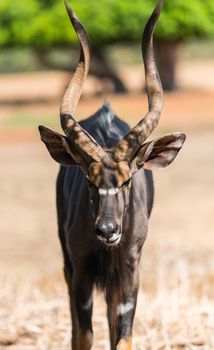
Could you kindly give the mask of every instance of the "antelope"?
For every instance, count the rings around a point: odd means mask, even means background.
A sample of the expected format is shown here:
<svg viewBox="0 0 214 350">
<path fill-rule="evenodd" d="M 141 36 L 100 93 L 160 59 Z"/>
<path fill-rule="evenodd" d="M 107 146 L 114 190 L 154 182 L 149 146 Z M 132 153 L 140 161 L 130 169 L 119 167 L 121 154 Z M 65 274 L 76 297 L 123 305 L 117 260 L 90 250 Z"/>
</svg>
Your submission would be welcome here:
<svg viewBox="0 0 214 350">
<path fill-rule="evenodd" d="M 111 350 L 132 350 L 132 331 L 139 284 L 139 264 L 142 247 L 147 235 L 148 221 L 153 205 L 154 189 L 151 169 L 158 167 L 165 167 L 172 162 L 183 145 L 186 136 L 182 133 L 172 133 L 149 142 L 145 142 L 158 123 L 163 105 L 163 92 L 154 57 L 153 42 L 153 33 L 163 5 L 163 0 L 159 0 L 144 29 L 142 40 L 142 54 L 144 63 L 148 101 L 148 113 L 130 130 L 128 125 L 115 115 L 107 102 L 93 115 L 78 123 L 74 118 L 75 113 L 89 68 L 90 57 L 88 37 L 84 28 L 70 7 L 65 3 L 70 20 L 79 39 L 81 50 L 79 62 L 69 85 L 63 96 L 60 108 L 61 125 L 65 135 L 56 132 L 44 126 L 39 126 L 41 137 L 53 159 L 61 165 L 57 180 L 57 205 L 59 238 L 61 243 L 64 261 L 64 273 L 69 293 L 72 324 L 72 339 L 71 344 L 73 350 L 88 350 L 92 348 L 93 339 L 92 318 L 93 299 L 92 294 L 94 285 L 103 292 L 106 298 Z"/>
</svg>

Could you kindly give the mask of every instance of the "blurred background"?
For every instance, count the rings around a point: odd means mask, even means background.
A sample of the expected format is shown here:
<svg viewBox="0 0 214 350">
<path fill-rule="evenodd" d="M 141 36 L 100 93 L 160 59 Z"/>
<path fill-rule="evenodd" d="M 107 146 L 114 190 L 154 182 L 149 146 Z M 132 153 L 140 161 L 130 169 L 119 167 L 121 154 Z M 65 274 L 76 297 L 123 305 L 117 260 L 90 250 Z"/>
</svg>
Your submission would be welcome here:
<svg viewBox="0 0 214 350">
<path fill-rule="evenodd" d="M 25 0 L 14 2 L 7 0 L 0 1 L 0 198 L 0 349 L 25 350 L 69 350 L 70 332 L 67 292 L 62 273 L 62 259 L 57 233 L 55 202 L 55 182 L 59 167 L 49 156 L 39 138 L 37 126 L 43 124 L 60 131 L 58 111 L 60 100 L 78 60 L 79 54 L 78 43 L 61 0 Z M 214 22 L 214 0 L 165 0 L 164 8 L 155 35 L 156 55 L 165 93 L 165 103 L 158 129 L 152 137 L 174 131 L 184 131 L 187 135 L 187 141 L 175 162 L 167 169 L 154 172 L 156 192 L 154 209 L 150 223 L 149 235 L 143 250 L 141 266 L 141 284 L 134 330 L 134 350 L 214 349 L 214 185 Z M 74 0 L 71 5 L 86 28 L 91 41 L 92 57 L 91 68 L 77 112 L 77 120 L 94 113 L 101 105 L 104 99 L 108 99 L 114 111 L 132 126 L 147 112 L 147 100 L 144 89 L 144 73 L 141 55 L 141 39 L 143 28 L 156 2 L 152 0 L 112 0 L 94 1 Z M 96 295 L 94 318 L 95 350 L 109 349 L 105 307 L 101 295 Z"/>
</svg>

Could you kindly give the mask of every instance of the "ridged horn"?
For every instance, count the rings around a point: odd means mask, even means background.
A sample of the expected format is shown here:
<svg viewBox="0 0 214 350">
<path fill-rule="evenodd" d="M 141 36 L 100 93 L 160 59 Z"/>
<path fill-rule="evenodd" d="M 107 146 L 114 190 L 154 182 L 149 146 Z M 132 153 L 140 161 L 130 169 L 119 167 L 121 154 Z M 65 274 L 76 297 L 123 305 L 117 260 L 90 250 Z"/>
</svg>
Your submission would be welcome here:
<svg viewBox="0 0 214 350">
<path fill-rule="evenodd" d="M 90 56 L 89 41 L 86 32 L 84 28 L 77 17 L 74 12 L 65 1 L 65 6 L 71 22 L 79 40 L 81 47 L 79 62 L 77 66 L 76 70 L 68 86 L 62 99 L 62 102 L 60 107 L 60 111 L 61 121 L 62 127 L 65 132 L 71 128 L 72 124 L 72 118 L 69 123 L 69 118 L 65 116 L 74 116 L 83 88 L 84 82 L 86 77 L 88 73 L 90 62 Z"/>
<path fill-rule="evenodd" d="M 132 129 L 123 139 L 119 142 L 114 151 L 114 157 L 116 161 L 131 161 L 135 154 L 157 125 L 158 123 L 163 105 L 163 92 L 161 83 L 158 71 L 156 65 L 154 56 L 153 41 L 153 35 L 156 23 L 157 23 L 163 4 L 163 0 L 160 0 L 157 5 L 149 19 L 145 27 L 142 39 L 142 54 L 144 63 L 146 83 L 146 88 L 148 99 L 148 104 L 149 106 L 148 111 L 144 118 L 135 126 Z"/>
<path fill-rule="evenodd" d="M 65 0 L 65 6 L 71 22 L 79 40 L 81 48 L 79 63 L 62 99 L 62 102 L 60 106 L 60 112 L 61 126 L 65 133 L 69 138 L 70 142 L 77 148 L 82 155 L 89 163 L 93 161 L 98 161 L 105 155 L 105 151 L 102 148 L 74 119 L 74 115 L 82 92 L 85 79 L 88 73 L 90 62 L 90 53 L 89 42 L 86 31 L 73 11 Z"/>
</svg>

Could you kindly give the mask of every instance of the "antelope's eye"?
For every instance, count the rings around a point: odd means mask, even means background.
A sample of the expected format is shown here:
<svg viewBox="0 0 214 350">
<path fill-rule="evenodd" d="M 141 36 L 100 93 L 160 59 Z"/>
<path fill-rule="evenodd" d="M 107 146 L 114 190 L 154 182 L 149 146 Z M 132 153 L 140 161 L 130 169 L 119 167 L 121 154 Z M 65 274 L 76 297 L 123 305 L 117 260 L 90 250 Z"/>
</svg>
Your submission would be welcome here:
<svg viewBox="0 0 214 350">
<path fill-rule="evenodd" d="M 88 185 L 91 190 L 96 189 L 96 187 L 92 182 L 91 183 L 89 179 L 87 179 L 88 181 L 87 180 L 88 184 Z"/>
<path fill-rule="evenodd" d="M 131 179 L 129 179 L 125 182 L 124 182 L 122 187 L 127 188 L 129 189 L 131 184 Z"/>
</svg>

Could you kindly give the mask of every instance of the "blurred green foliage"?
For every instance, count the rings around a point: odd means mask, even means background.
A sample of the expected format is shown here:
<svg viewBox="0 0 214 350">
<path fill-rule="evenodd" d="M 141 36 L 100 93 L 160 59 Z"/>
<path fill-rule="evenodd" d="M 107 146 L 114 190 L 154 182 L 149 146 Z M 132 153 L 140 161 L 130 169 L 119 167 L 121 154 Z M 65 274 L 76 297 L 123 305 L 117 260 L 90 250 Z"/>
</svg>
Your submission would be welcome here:
<svg viewBox="0 0 214 350">
<path fill-rule="evenodd" d="M 36 125 L 42 124 L 46 124 L 50 126 L 52 128 L 58 128 L 59 125 L 58 121 L 58 117 L 57 113 L 53 117 L 53 114 L 49 112 L 48 111 L 45 115 L 38 112 L 38 114 L 27 113 L 23 107 L 23 111 L 21 108 L 19 112 L 15 111 L 11 113 L 11 115 L 6 118 L 0 118 L 0 129 L 21 129 L 25 128 L 26 129 L 30 129 L 35 128 Z"/>
<path fill-rule="evenodd" d="M 70 46 L 72 42 L 76 42 L 76 36 L 69 23 L 62 0 L 22 0 L 14 2 L 10 0 L 0 0 L 0 47 L 12 47 L 23 46 L 32 47 L 36 49 L 53 47 Z M 129 0 L 73 0 L 71 5 L 86 28 L 93 45 L 103 47 L 109 44 L 117 42 L 130 42 L 139 41 L 146 21 L 149 15 L 157 2 L 153 0 L 135 0 L 134 2 Z M 188 37 L 214 37 L 214 0 L 165 0 L 164 8 L 156 32 L 157 38 L 170 39 L 182 39 Z"/>
</svg>

